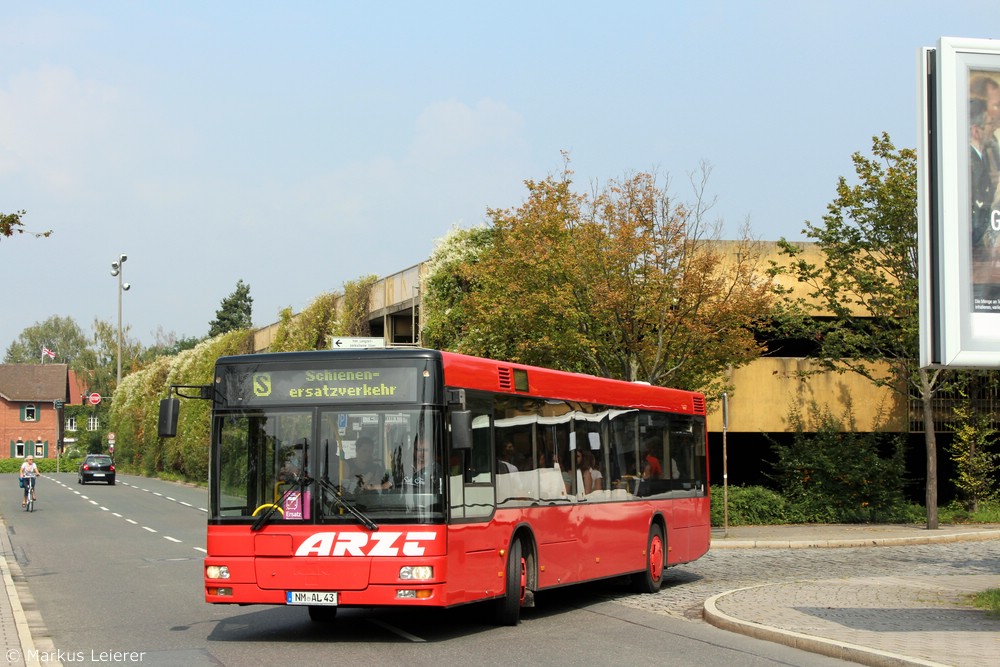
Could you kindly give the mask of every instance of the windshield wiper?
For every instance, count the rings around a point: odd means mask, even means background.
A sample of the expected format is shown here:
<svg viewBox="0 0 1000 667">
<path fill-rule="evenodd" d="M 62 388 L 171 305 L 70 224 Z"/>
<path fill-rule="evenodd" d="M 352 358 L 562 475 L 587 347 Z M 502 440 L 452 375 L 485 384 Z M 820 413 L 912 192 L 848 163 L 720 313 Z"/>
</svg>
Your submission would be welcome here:
<svg viewBox="0 0 1000 667">
<path fill-rule="evenodd" d="M 315 480 L 307 477 L 296 477 L 293 483 L 276 502 L 271 504 L 264 513 L 259 516 L 251 526 L 251 531 L 259 531 L 268 521 L 277 509 L 284 506 L 285 501 L 293 491 L 298 490 L 303 497 L 304 495 L 304 489 Z"/>
<path fill-rule="evenodd" d="M 333 498 L 338 506 L 344 509 L 370 530 L 376 531 L 380 528 L 373 520 L 345 499 L 340 490 L 329 481 L 329 479 L 324 477 L 318 480 L 320 487 L 329 493 Z"/>
</svg>

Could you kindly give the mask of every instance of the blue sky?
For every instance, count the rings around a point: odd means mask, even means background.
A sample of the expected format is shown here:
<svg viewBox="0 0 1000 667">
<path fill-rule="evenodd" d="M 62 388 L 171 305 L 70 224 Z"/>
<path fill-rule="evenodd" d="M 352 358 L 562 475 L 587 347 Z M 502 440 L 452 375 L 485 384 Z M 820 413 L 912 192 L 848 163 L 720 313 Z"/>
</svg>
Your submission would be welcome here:
<svg viewBox="0 0 1000 667">
<path fill-rule="evenodd" d="M 756 238 L 799 240 L 806 220 L 820 222 L 840 176 L 853 174 L 850 155 L 870 150 L 872 136 L 886 130 L 899 147 L 916 145 L 917 50 L 945 36 L 995 38 L 1000 8 L 984 0 L 702 2 L 433 2 L 124 2 L 5 2 L 0 15 L 0 213 L 26 209 L 29 229 L 55 231 L 49 239 L 17 237 L 0 241 L 6 289 L 0 321 L 0 354 L 24 329 L 53 315 L 70 316 L 88 333 L 95 318 L 117 323 L 117 285 L 109 264 L 126 253 L 124 319 L 132 337 L 151 345 L 157 331 L 200 337 L 239 279 L 250 285 L 256 325 L 273 323 L 284 306 L 298 311 L 317 297 L 363 275 L 387 275 L 424 261 L 449 229 L 482 223 L 488 208 L 516 207 L 525 197 L 524 181 L 559 172 L 567 151 L 581 191 L 631 172 L 657 170 L 681 199 L 692 194 L 688 176 L 706 161 L 712 169 L 708 190 L 728 238 L 747 220 Z"/>
</svg>

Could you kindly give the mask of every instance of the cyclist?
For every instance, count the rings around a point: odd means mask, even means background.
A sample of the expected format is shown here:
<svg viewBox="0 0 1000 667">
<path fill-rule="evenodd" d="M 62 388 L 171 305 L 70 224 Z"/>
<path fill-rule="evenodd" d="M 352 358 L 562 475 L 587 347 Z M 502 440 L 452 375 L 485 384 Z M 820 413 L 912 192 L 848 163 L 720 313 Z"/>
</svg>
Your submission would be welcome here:
<svg viewBox="0 0 1000 667">
<path fill-rule="evenodd" d="M 35 483 L 38 472 L 38 468 L 34 461 L 33 455 L 28 455 L 20 468 L 19 477 L 22 481 L 24 489 L 24 496 L 22 502 L 22 509 L 26 506 L 28 498 L 29 489 L 30 489 L 32 502 L 36 500 L 35 487 Z"/>
</svg>

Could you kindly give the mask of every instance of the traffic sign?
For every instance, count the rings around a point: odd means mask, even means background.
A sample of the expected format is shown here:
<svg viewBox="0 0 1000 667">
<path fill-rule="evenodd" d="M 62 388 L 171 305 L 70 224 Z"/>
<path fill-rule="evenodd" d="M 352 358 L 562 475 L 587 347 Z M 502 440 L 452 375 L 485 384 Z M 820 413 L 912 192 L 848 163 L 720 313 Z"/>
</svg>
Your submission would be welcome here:
<svg viewBox="0 0 1000 667">
<path fill-rule="evenodd" d="M 381 337 L 341 337 L 333 340 L 332 349 L 360 349 L 385 348 L 385 339 Z"/>
<path fill-rule="evenodd" d="M 109 443 L 109 444 L 113 445 L 115 442 L 116 438 L 115 433 L 111 432 L 110 431 L 107 435 L 107 439 Z"/>
<path fill-rule="evenodd" d="M 96 392 L 92 392 L 88 397 L 88 400 L 91 405 L 98 405 L 102 399 L 101 395 Z"/>
</svg>

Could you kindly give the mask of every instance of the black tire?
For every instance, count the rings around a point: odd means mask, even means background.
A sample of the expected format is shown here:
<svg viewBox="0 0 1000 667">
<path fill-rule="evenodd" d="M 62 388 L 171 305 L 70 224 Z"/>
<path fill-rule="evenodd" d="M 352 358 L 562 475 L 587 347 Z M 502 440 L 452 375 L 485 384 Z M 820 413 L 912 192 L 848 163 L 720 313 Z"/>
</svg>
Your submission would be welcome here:
<svg viewBox="0 0 1000 667">
<path fill-rule="evenodd" d="M 652 524 L 647 540 L 646 559 L 646 566 L 644 571 L 631 575 L 632 589 L 640 593 L 657 593 L 661 587 L 665 561 L 666 545 L 662 529 L 658 524 Z"/>
<path fill-rule="evenodd" d="M 116 481 L 114 480 L 109 480 L 108 483 L 108 485 L 115 485 L 116 483 Z"/>
<path fill-rule="evenodd" d="M 330 623 L 334 621 L 337 615 L 338 607 L 334 606 L 309 606 L 308 611 L 310 620 L 317 623 Z"/>
<path fill-rule="evenodd" d="M 510 545 L 506 567 L 506 586 L 504 596 L 494 601 L 494 620 L 497 625 L 508 626 L 517 626 L 520 621 L 520 611 L 525 590 L 525 564 L 523 556 L 523 549 L 520 540 L 514 539 Z"/>
</svg>

